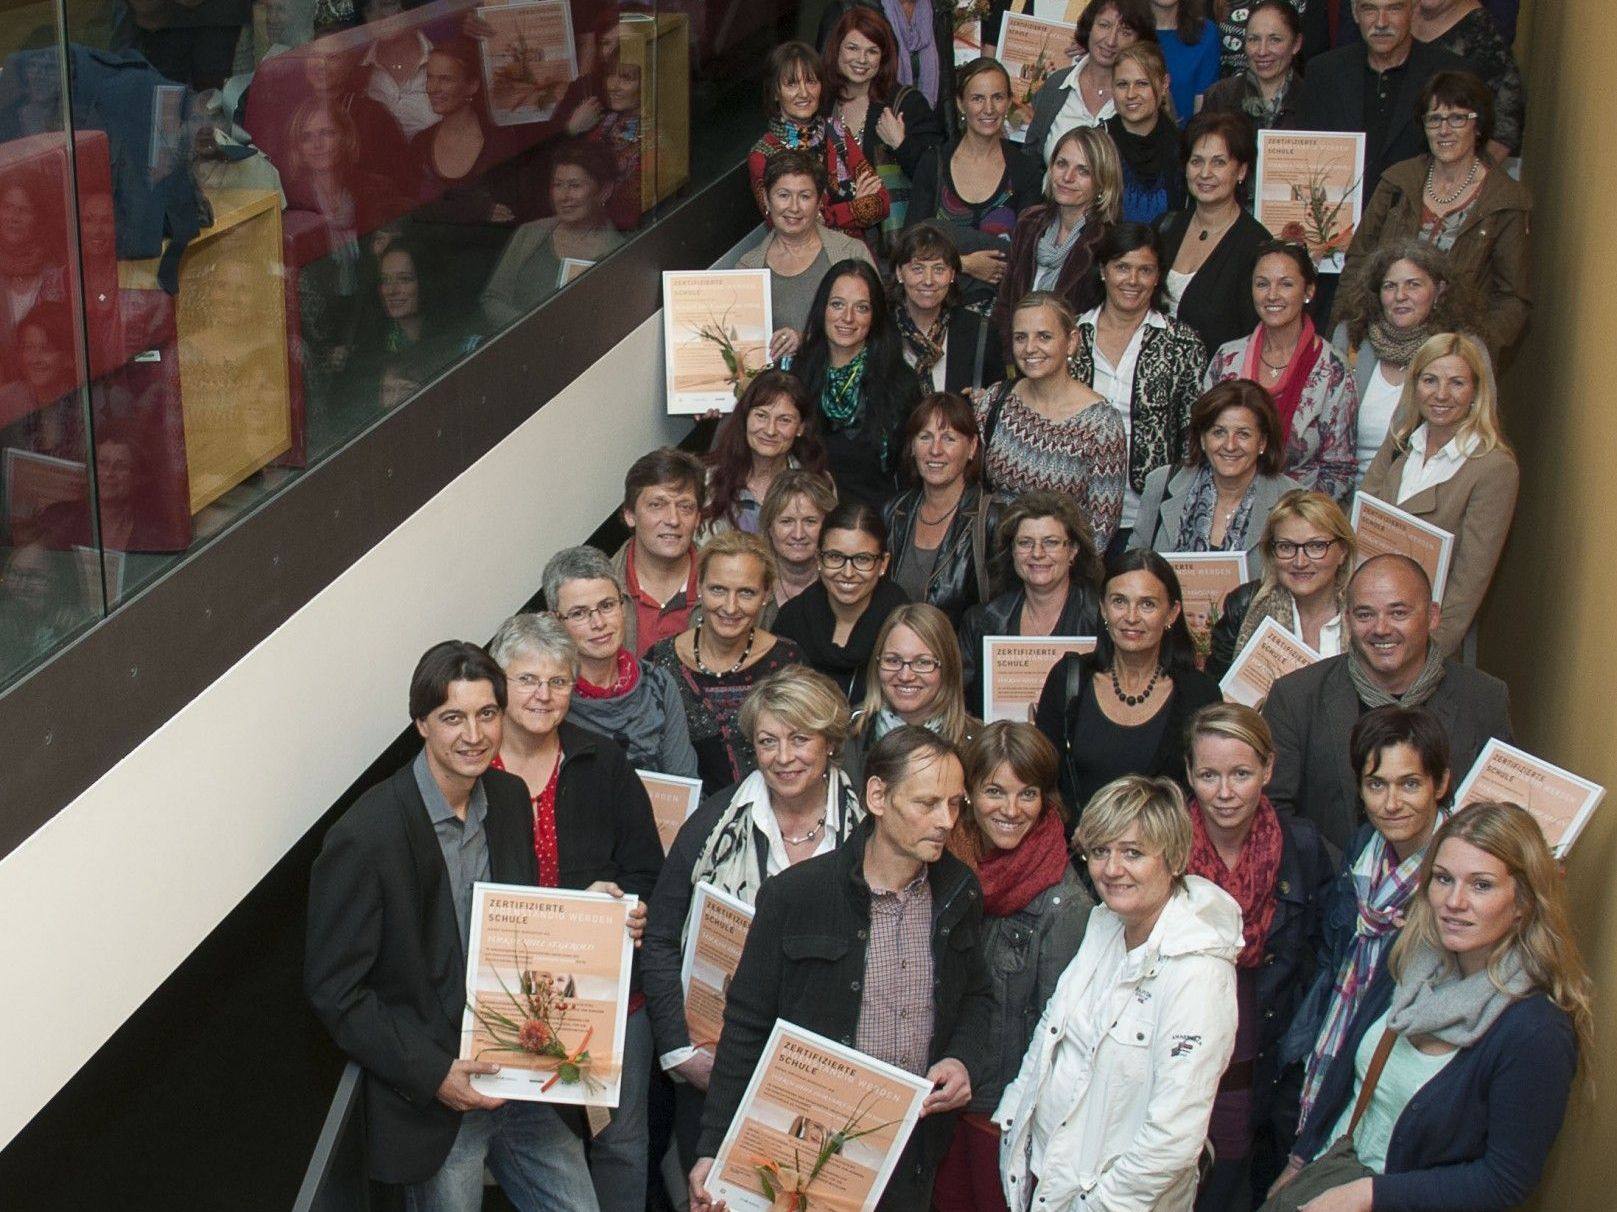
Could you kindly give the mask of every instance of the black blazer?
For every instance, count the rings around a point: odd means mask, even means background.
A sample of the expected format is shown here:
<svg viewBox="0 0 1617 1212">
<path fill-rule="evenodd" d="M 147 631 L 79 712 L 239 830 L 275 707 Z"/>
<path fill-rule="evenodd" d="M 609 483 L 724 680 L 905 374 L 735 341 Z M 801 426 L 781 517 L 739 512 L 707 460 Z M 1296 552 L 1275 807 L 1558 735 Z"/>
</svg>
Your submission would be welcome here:
<svg viewBox="0 0 1617 1212">
<path fill-rule="evenodd" d="M 993 324 L 989 320 L 970 308 L 962 306 L 952 310 L 948 327 L 944 361 L 944 391 L 960 393 L 969 388 L 986 388 L 1003 379 L 1006 365 L 1002 344 Z M 922 395 L 931 394 L 931 383 L 929 379 L 921 384 Z M 982 357 L 978 358 L 979 341 L 981 341 Z"/>
<path fill-rule="evenodd" d="M 1187 286 L 1177 308 L 1177 318 L 1195 330 L 1202 338 L 1210 355 L 1227 341 L 1248 336 L 1257 328 L 1258 318 L 1252 298 L 1252 276 L 1259 246 L 1272 237 L 1266 228 L 1244 209 Z M 1164 279 L 1189 231 L 1193 215 L 1193 208 L 1167 214 L 1157 223 L 1163 248 Z"/>
<path fill-rule="evenodd" d="M 329 831 L 311 872 L 304 983 L 311 1006 L 343 1052 L 365 1070 L 366 1122 L 370 1175 L 386 1183 L 425 1181 L 441 1167 L 459 1130 L 460 1115 L 437 1100 L 436 1093 L 457 1055 L 464 1004 L 466 964 L 447 869 L 410 764 L 362 796 Z M 528 792 L 518 777 L 492 769 L 482 779 L 488 802 L 486 828 L 492 880 L 503 883 L 538 885 Z M 575 1111 L 565 1117 L 577 1132 L 583 1127 Z"/>
<path fill-rule="evenodd" d="M 1366 45 L 1356 41 L 1326 53 L 1308 63 L 1298 107 L 1298 130 L 1365 131 L 1365 101 L 1370 85 Z M 1364 178 L 1367 199 L 1387 167 L 1426 152 L 1424 130 L 1416 120 L 1416 102 L 1425 83 L 1439 71 L 1469 71 L 1464 59 L 1436 46 L 1414 40 L 1390 108 L 1390 123 L 1385 131 L 1368 132 Z"/>
</svg>

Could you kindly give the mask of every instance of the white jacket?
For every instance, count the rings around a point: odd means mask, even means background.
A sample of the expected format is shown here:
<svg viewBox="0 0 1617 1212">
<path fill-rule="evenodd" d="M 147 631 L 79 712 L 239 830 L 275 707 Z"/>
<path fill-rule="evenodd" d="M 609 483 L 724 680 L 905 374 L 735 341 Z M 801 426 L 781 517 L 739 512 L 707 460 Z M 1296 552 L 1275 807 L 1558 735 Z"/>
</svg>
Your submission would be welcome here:
<svg viewBox="0 0 1617 1212">
<path fill-rule="evenodd" d="M 1124 958 L 1123 920 L 1103 905 L 1093 910 L 1081 948 L 1064 973 L 1041 1018 L 1018 1075 L 1005 1092 L 994 1117 L 1002 1131 L 1000 1176 L 1009 1208 L 1021 1212 L 1189 1212 L 1194 1202 L 1199 1158 L 1218 1085 L 1233 1053 L 1237 1014 L 1234 960 L 1242 944 L 1241 910 L 1231 897 L 1205 878 L 1187 876 L 1187 889 L 1172 896 L 1145 944 Z M 1103 1014 L 1111 1023 L 1092 1055 L 1065 1069 L 1060 1087 L 1052 1080 L 1054 1053 L 1070 1017 Z M 1034 1107 L 1050 1099 L 1063 1113 L 1047 1142 L 1035 1196 L 1028 1198 Z M 1114 983 L 1100 988 L 1098 973 L 1118 972 Z"/>
</svg>

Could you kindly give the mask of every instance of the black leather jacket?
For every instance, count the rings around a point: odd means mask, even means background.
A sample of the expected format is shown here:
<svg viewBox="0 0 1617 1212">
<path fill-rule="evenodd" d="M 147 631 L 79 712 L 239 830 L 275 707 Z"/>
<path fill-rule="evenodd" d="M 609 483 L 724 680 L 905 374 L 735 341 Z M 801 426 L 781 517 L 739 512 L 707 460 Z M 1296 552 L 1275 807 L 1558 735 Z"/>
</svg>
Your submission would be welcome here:
<svg viewBox="0 0 1617 1212">
<path fill-rule="evenodd" d="M 1026 592 L 1019 586 L 967 611 L 958 632 L 961 651 L 963 683 L 968 711 L 978 718 L 983 718 L 984 706 L 980 664 L 983 637 L 991 635 L 1015 635 Z M 1077 579 L 1069 583 L 1068 594 L 1054 634 L 1065 636 L 1097 635 L 1099 626 L 1099 598 L 1094 587 Z"/>
<path fill-rule="evenodd" d="M 979 580 L 992 593 L 989 579 L 993 553 L 992 546 L 1005 506 L 974 486 L 968 486 L 940 547 L 924 600 L 944 612 L 956 627 L 967 609 L 983 600 Z M 914 487 L 888 503 L 883 510 L 892 558 L 890 577 L 913 542 L 923 491 Z"/>
</svg>

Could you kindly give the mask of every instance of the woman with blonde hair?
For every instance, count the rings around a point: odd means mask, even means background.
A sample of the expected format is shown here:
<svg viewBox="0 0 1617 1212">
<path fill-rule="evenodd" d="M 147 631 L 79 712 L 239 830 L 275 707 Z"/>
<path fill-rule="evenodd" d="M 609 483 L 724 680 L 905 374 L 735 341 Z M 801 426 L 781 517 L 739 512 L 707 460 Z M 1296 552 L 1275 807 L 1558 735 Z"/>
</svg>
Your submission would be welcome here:
<svg viewBox="0 0 1617 1212">
<path fill-rule="evenodd" d="M 1187 731 L 1187 770 L 1194 797 L 1189 804 L 1193 834 L 1189 871 L 1219 885 L 1242 909 L 1243 946 L 1236 960 L 1237 1031 L 1234 1053 L 1215 1100 L 1208 1132 L 1216 1162 L 1203 1184 L 1196 1205 L 1200 1212 L 1236 1212 L 1243 1190 L 1264 1188 L 1277 1176 L 1293 1142 L 1298 1114 L 1296 1083 L 1282 1059 L 1281 1044 L 1312 979 L 1325 909 L 1333 883 L 1333 866 L 1324 841 L 1311 821 L 1275 810 L 1264 791 L 1274 771 L 1275 747 L 1268 725 L 1257 711 L 1238 703 L 1216 703 L 1198 710 Z"/>
<path fill-rule="evenodd" d="M 858 785 L 863 764 L 863 754 L 891 730 L 906 724 L 928 727 L 958 749 L 965 744 L 978 725 L 965 708 L 960 651 L 953 626 L 944 612 L 927 603 L 907 603 L 893 609 L 880 628 L 868 663 L 862 706 L 854 712 L 844 766 Z"/>
<path fill-rule="evenodd" d="M 1024 1210 L 1036 1183 L 1038 1207 L 1053 1212 L 1121 1208 L 1182 1212 L 1192 1206 L 1214 1096 L 1233 1050 L 1237 1017 L 1235 958 L 1243 946 L 1241 913 L 1233 898 L 1203 877 L 1188 873 L 1194 835 L 1182 792 L 1170 778 L 1129 775 L 1101 787 L 1083 812 L 1076 839 L 1102 901 L 1090 917 L 1081 946 L 1044 1009 L 1017 1076 L 1007 1088 L 993 1117 L 1005 1136 L 1001 1156 L 1002 1191 L 1009 1206 Z"/>
<path fill-rule="evenodd" d="M 1206 672 L 1220 679 L 1265 618 L 1271 618 L 1325 658 L 1343 652 L 1342 620 L 1347 582 L 1355 566 L 1357 539 L 1346 514 L 1336 502 L 1322 493 L 1296 488 L 1282 496 L 1269 513 L 1259 545 L 1263 563 L 1262 577 L 1237 587 L 1225 599 L 1223 613 L 1213 626 Z"/>
<path fill-rule="evenodd" d="M 1412 359 L 1392 426 L 1359 491 L 1394 505 L 1455 536 L 1439 622 L 1431 635 L 1444 657 L 1453 656 L 1460 647 L 1488 590 L 1513 518 L 1519 485 L 1518 464 L 1501 431 L 1495 378 L 1488 352 L 1478 339 L 1467 334 L 1445 333 L 1429 338 Z"/>
<path fill-rule="evenodd" d="M 1152 224 L 1165 214 L 1183 209 L 1187 202 L 1187 186 L 1179 132 L 1170 91 L 1168 68 L 1161 48 L 1153 42 L 1139 42 L 1120 50 L 1112 69 L 1112 98 L 1117 112 L 1106 120 L 1103 127 L 1117 146 L 1123 179 L 1122 220 Z"/>
<path fill-rule="evenodd" d="M 787 468 L 775 477 L 764 497 L 758 520 L 758 534 L 768 542 L 776 567 L 775 589 L 759 621 L 760 626 L 771 629 L 778 609 L 818 580 L 819 571 L 817 559 L 821 524 L 837 505 L 835 490 L 828 475 L 801 469 Z"/>
<path fill-rule="evenodd" d="M 1563 881 L 1536 820 L 1516 804 L 1484 802 L 1461 809 L 1439 828 L 1427 852 L 1404 929 L 1352 1020 L 1343 1048 L 1328 1070 L 1292 1157 L 1265 1208 L 1276 1212 L 1418 1207 L 1436 1212 L 1484 1212 L 1516 1206 L 1534 1190 L 1561 1125 L 1579 1062 L 1592 1044 L 1592 988 L 1570 928 Z"/>
<path fill-rule="evenodd" d="M 749 692 L 764 677 L 804 659 L 798 645 L 761 627 L 759 620 L 772 595 L 775 568 L 772 553 L 762 537 L 739 530 L 723 530 L 711 536 L 696 555 L 700 612 L 689 629 L 654 645 L 643 658 L 646 666 L 668 670 L 678 688 L 705 792 L 711 794 L 739 782 L 757 768 L 757 757 L 744 731 L 737 726 L 740 709 Z"/>
<path fill-rule="evenodd" d="M 1101 127 L 1074 126 L 1056 141 L 1045 180 L 1044 200 L 1019 214 L 993 313 L 1003 351 L 1010 351 L 1011 319 L 1015 304 L 1033 289 L 1051 291 L 1065 298 L 1076 316 L 1101 302 L 1101 287 L 1096 271 L 1095 247 L 1108 228 L 1120 219 L 1123 194 L 1122 170 L 1115 145 Z"/>
<path fill-rule="evenodd" d="M 1046 1002 L 1079 947 L 1094 903 L 1069 862 L 1066 815 L 1058 790 L 1059 756 L 1048 740 L 1028 723 L 998 721 L 988 724 L 964 747 L 963 760 L 969 807 L 960 814 L 949 841 L 949 850 L 976 873 L 983 890 L 983 955 L 992 981 L 993 1011 L 985 1037 L 992 1042 L 982 1071 L 974 1077 L 971 1100 L 938 1173 L 933 1195 L 933 1212 L 1006 1212 L 998 1180 L 999 1130 L 991 1117 L 1007 1082 L 1016 1074 Z"/>
</svg>

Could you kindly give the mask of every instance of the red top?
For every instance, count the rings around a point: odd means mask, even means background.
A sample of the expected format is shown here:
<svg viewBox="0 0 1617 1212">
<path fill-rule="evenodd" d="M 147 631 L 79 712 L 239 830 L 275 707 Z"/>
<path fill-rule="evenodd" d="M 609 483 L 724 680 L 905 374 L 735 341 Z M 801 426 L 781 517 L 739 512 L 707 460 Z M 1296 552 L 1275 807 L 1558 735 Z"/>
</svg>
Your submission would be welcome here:
<svg viewBox="0 0 1617 1212">
<path fill-rule="evenodd" d="M 689 572 L 685 588 L 666 603 L 660 603 L 640 588 L 635 563 L 636 543 L 632 538 L 628 545 L 625 566 L 626 589 L 636 611 L 635 656 L 642 657 L 656 643 L 679 634 L 688 628 L 690 615 L 697 601 L 697 562 L 694 547 L 689 554 Z"/>
<path fill-rule="evenodd" d="M 555 818 L 556 796 L 562 756 L 558 750 L 557 760 L 542 791 L 532 799 L 534 848 L 538 864 L 540 887 L 559 887 L 559 851 Z M 507 768 L 497 753 L 490 766 L 503 771 Z"/>
</svg>

